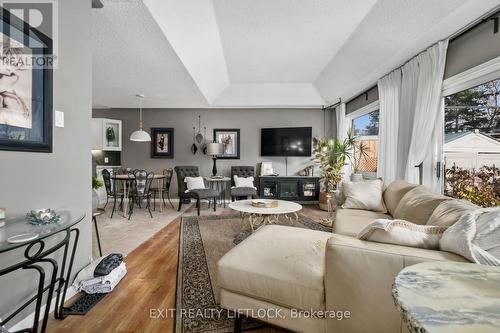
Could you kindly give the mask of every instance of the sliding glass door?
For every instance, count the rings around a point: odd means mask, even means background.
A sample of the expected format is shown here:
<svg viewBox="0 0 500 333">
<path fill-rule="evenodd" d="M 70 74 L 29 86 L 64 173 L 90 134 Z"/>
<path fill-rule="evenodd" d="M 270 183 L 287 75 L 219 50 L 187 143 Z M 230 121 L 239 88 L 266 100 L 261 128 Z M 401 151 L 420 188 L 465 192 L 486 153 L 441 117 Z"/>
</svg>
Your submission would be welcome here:
<svg viewBox="0 0 500 333">
<path fill-rule="evenodd" d="M 444 191 L 446 195 L 467 200 L 484 207 L 500 206 L 500 78 L 445 96 L 444 134 L 445 133 L 443 148 L 444 160 Z"/>
</svg>

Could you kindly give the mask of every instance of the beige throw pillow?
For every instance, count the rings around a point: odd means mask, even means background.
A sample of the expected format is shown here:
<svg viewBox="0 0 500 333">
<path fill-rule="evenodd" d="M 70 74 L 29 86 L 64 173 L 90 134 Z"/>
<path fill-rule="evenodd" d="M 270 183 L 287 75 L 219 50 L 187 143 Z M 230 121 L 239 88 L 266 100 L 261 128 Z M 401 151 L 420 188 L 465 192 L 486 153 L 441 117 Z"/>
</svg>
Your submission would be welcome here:
<svg viewBox="0 0 500 333">
<path fill-rule="evenodd" d="M 425 225 L 436 208 L 441 203 L 446 200 L 450 200 L 451 198 L 434 193 L 425 186 L 419 185 L 405 194 L 399 203 L 393 215 L 394 219 L 400 219 L 421 225 Z"/>
<path fill-rule="evenodd" d="M 344 182 L 342 185 L 342 189 L 345 200 L 341 208 L 350 209 L 360 209 L 386 213 L 387 211 L 383 201 L 383 181 L 379 179 L 374 180 L 370 180 L 358 182 Z"/>
<path fill-rule="evenodd" d="M 416 224 L 403 220 L 399 220 L 377 219 L 368 225 L 358 234 L 357 238 L 363 240 L 413 247 L 427 249 L 438 249 L 440 240 L 447 227 L 437 226 L 425 226 Z"/>
</svg>

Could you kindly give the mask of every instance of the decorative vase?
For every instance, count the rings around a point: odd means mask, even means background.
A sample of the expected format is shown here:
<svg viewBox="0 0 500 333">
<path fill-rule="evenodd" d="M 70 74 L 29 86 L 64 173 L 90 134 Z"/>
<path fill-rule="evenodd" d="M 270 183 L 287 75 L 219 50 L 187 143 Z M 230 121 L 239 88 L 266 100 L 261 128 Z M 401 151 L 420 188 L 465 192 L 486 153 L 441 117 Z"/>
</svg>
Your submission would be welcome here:
<svg viewBox="0 0 500 333">
<path fill-rule="evenodd" d="M 319 199 L 319 207 L 321 210 L 328 211 L 328 201 L 336 197 L 336 196 L 335 192 L 320 192 Z"/>
<path fill-rule="evenodd" d="M 360 173 L 353 173 L 351 176 L 351 181 L 354 182 L 358 182 L 363 181 L 363 175 Z"/>
<path fill-rule="evenodd" d="M 92 212 L 95 212 L 97 210 L 99 203 L 99 197 L 97 192 L 94 188 L 92 191 Z"/>
</svg>

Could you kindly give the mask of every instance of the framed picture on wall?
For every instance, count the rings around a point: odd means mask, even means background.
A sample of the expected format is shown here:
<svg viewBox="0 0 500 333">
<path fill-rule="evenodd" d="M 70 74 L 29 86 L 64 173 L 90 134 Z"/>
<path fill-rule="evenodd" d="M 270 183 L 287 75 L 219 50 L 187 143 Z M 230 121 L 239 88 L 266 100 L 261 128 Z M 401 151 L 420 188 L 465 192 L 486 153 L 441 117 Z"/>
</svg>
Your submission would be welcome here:
<svg viewBox="0 0 500 333">
<path fill-rule="evenodd" d="M 0 41 L 2 45 L 0 63 L 0 150 L 40 152 L 52 153 L 52 107 L 53 97 L 52 62 L 53 58 L 52 51 L 52 40 L 38 30 L 33 28 L 1 7 L 1 19 Z"/>
<path fill-rule="evenodd" d="M 170 159 L 174 158 L 174 128 L 151 128 L 151 138 L 152 136 L 151 145 L 151 158 L 163 158 Z"/>
<path fill-rule="evenodd" d="M 214 142 L 222 143 L 223 147 L 223 155 L 216 158 L 221 159 L 240 159 L 240 129 L 213 129 Z"/>
</svg>

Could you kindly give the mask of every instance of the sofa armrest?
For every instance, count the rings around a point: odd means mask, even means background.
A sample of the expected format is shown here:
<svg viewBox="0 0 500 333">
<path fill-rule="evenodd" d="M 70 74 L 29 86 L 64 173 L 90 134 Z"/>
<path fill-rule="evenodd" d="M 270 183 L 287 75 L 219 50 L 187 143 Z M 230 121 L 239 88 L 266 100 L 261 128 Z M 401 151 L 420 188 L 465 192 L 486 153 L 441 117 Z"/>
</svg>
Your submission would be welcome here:
<svg viewBox="0 0 500 333">
<path fill-rule="evenodd" d="M 326 252 L 326 270 L 325 277 L 326 299 L 326 306 L 328 310 L 337 310 L 350 311 L 351 318 L 342 320 L 330 319 L 328 323 L 328 332 L 407 332 L 393 301 L 391 291 L 395 277 L 403 267 L 427 261 L 468 261 L 463 257 L 446 252 L 364 241 L 341 235 L 335 235 L 327 241 Z"/>
</svg>

